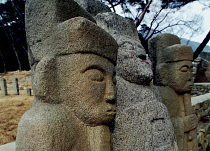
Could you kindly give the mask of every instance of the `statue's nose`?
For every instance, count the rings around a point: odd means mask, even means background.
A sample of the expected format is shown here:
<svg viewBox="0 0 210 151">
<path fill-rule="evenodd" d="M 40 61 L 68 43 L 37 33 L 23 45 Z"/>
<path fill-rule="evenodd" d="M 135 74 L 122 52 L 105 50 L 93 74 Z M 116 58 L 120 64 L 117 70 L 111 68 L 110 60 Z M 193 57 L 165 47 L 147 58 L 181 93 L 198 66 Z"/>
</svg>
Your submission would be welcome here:
<svg viewBox="0 0 210 151">
<path fill-rule="evenodd" d="M 192 81 L 193 77 L 193 74 L 191 70 L 189 70 L 188 73 L 188 81 Z"/>
<path fill-rule="evenodd" d="M 109 79 L 106 84 L 105 100 L 107 103 L 115 104 L 116 102 L 116 88 L 115 84 L 114 84 L 112 79 Z"/>
</svg>

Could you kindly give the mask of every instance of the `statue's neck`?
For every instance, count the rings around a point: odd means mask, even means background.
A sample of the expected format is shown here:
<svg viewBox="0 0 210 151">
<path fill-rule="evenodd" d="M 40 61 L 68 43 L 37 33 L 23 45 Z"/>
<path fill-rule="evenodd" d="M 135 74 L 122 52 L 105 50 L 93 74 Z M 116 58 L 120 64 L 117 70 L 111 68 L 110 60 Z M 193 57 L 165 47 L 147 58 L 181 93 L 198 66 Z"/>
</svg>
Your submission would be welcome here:
<svg viewBox="0 0 210 151">
<path fill-rule="evenodd" d="M 72 148 L 74 148 L 73 151 L 83 150 L 88 151 L 111 151 L 111 133 L 108 126 L 104 125 L 95 126 L 91 125 L 89 125 L 83 122 L 74 115 L 71 114 L 72 118 L 72 121 L 74 121 L 75 129 L 76 133 L 77 133 L 75 146 Z"/>
<path fill-rule="evenodd" d="M 109 127 L 104 125 L 103 126 L 99 126 L 93 127 L 88 126 L 86 127 L 87 131 L 87 135 L 90 147 L 90 150 L 93 151 L 109 151 L 111 150 L 110 147 L 111 146 L 110 143 L 111 138 L 110 133 Z"/>
<path fill-rule="evenodd" d="M 75 144 L 74 151 L 82 150 L 89 151 L 111 151 L 111 145 L 110 143 L 111 139 L 109 127 L 104 125 L 100 126 L 96 126 L 94 127 L 84 124 L 85 123 L 80 123 L 77 128 L 78 133 L 77 143 Z"/>
</svg>

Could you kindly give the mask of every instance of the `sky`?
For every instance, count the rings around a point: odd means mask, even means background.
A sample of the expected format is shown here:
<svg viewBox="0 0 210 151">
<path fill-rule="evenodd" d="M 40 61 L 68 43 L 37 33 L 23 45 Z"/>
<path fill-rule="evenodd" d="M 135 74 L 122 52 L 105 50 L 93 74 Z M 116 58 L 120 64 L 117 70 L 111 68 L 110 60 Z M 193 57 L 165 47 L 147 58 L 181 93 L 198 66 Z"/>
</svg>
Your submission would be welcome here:
<svg viewBox="0 0 210 151">
<path fill-rule="evenodd" d="M 0 0 L 0 3 L 5 3 L 7 1 L 5 0 Z"/>
<path fill-rule="evenodd" d="M 191 13 L 200 14 L 202 17 L 203 15 L 203 22 L 202 27 L 203 32 L 200 34 L 196 36 L 191 39 L 193 41 L 202 42 L 202 41 L 205 37 L 209 31 L 210 29 L 210 8 L 206 9 L 203 10 L 204 6 L 204 5 L 203 5 L 197 1 L 187 5 L 186 6 L 182 8 L 186 10 L 186 15 Z M 206 1 L 205 5 L 206 4 L 209 6 L 210 6 L 210 0 L 206 0 Z M 210 45 L 210 42 L 208 42 L 208 45 Z"/>
<path fill-rule="evenodd" d="M 191 38 L 191 41 L 195 41 L 201 43 L 209 31 L 210 29 L 210 7 L 207 9 L 203 9 L 206 8 L 209 6 L 210 6 L 210 0 L 200 0 L 188 4 L 183 7 L 178 11 L 177 12 L 178 15 L 183 17 L 185 18 L 189 18 L 189 16 L 194 17 L 192 16 L 201 15 L 203 18 L 203 22 L 200 26 L 200 33 L 195 35 Z M 121 10 L 119 9 L 117 9 L 117 13 L 120 15 L 124 16 L 121 12 Z M 182 35 L 182 39 L 183 38 L 189 39 L 189 35 Z M 7 0 L 0 0 L 0 3 L 3 3 Z M 210 43 L 209 41 L 207 45 L 209 45 L 210 47 Z"/>
<path fill-rule="evenodd" d="M 195 41 L 201 43 L 206 36 L 210 29 L 210 7 L 207 6 L 210 6 L 210 0 L 199 0 L 201 1 L 197 1 L 189 3 L 183 7 L 171 16 L 170 17 L 175 19 L 173 20 L 179 19 L 180 17 L 184 19 L 184 20 L 186 19 L 198 17 L 198 19 L 199 20 L 201 24 L 196 26 L 200 29 L 200 32 L 198 34 L 194 34 L 192 38 L 191 37 L 191 41 Z M 157 9 L 158 5 L 160 5 L 160 1 L 156 0 L 153 0 L 153 2 L 150 8 L 150 14 L 151 14 L 153 10 Z M 145 15 L 145 19 L 144 17 L 143 23 L 149 24 L 151 23 L 147 21 L 151 19 L 151 18 L 149 15 Z M 116 10 L 119 15 L 124 16 L 121 9 L 120 8 L 116 9 Z M 183 38 L 189 39 L 190 37 L 189 35 L 185 34 L 183 34 L 182 37 Z M 177 29 L 177 34 L 182 33 L 181 31 Z M 201 19 L 199 19 L 202 15 L 203 19 L 203 21 L 201 17 Z M 207 45 L 209 45 L 210 47 L 210 43 L 209 41 Z M 204 9 L 204 8 L 208 8 L 209 9 Z M 187 31 L 185 30 L 181 30 L 183 31 Z M 169 31 L 168 31 L 169 33 L 171 32 Z M 127 17 L 129 17 L 128 15 Z"/>
</svg>

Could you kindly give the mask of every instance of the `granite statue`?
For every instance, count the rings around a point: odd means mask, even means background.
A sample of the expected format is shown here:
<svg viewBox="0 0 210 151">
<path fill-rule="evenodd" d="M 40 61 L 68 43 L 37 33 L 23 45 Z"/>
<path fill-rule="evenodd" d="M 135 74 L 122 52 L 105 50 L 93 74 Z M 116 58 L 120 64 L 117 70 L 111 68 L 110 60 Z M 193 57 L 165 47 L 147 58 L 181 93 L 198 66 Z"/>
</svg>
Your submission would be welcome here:
<svg viewBox="0 0 210 151">
<path fill-rule="evenodd" d="M 151 83 L 153 75 L 152 68 L 152 63 L 141 44 L 139 40 L 136 28 L 133 22 L 114 13 L 106 12 L 108 13 L 100 13 L 95 17 L 97 24 L 114 37 L 119 46 L 117 58 L 116 74 L 117 84 L 117 110 L 115 122 L 112 126 L 113 127 L 112 140 L 112 149 L 115 151 L 130 150 L 135 151 L 139 150 L 144 151 L 149 151 L 153 150 L 162 151 L 176 151 L 178 150 L 173 128 L 167 108 L 161 101 L 161 97 L 158 95 L 158 91 Z"/>
<path fill-rule="evenodd" d="M 179 38 L 177 36 L 169 34 L 162 34 L 155 37 L 150 40 L 150 46 L 151 50 L 157 54 L 156 59 L 156 77 L 155 81 L 158 88 L 163 99 L 163 103 L 167 106 L 174 128 L 177 140 L 178 147 L 180 151 L 198 151 L 197 136 L 197 127 L 198 121 L 197 117 L 194 112 L 193 108 L 191 104 L 191 97 L 190 93 L 192 88 L 193 82 L 192 66 L 193 54 L 192 48 L 190 46 L 178 44 L 174 44 L 170 46 L 171 42 L 167 44 L 167 41 L 174 39 L 178 39 L 173 41 L 174 42 L 178 41 Z"/>
<path fill-rule="evenodd" d="M 35 98 L 30 109 L 23 115 L 18 125 L 16 144 L 16 151 L 30 150 L 43 151 L 56 151 L 60 150 L 67 151 L 111 151 L 111 134 L 108 125 L 114 120 L 116 112 L 116 89 L 115 68 L 117 56 L 118 45 L 114 38 L 104 30 L 95 24 L 95 19 L 86 11 L 73 0 L 64 1 L 60 0 L 48 0 L 44 1 L 38 0 L 28 0 L 26 3 L 26 24 L 27 38 L 29 49 L 29 58 L 31 67 L 32 83 Z"/>
</svg>

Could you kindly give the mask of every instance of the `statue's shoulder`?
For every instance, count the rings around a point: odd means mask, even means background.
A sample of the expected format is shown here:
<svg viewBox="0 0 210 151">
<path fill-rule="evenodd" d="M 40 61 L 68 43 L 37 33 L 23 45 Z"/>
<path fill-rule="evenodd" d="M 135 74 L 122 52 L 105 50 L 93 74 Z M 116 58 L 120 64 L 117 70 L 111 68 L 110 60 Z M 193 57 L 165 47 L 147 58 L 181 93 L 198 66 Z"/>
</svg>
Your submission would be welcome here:
<svg viewBox="0 0 210 151">
<path fill-rule="evenodd" d="M 55 104 L 41 103 L 33 103 L 32 107 L 24 113 L 24 114 L 21 119 L 29 122 L 29 121 L 40 122 L 40 123 L 44 121 L 47 122 L 47 121 L 51 121 L 51 122 L 59 120 L 61 123 L 62 119 L 66 119 L 68 117 L 63 106 L 59 104 Z M 62 109 L 63 112 L 59 111 Z"/>
<path fill-rule="evenodd" d="M 74 139 L 76 135 L 74 123 L 75 123 L 65 112 L 65 111 L 62 106 L 58 105 L 48 104 L 41 103 L 43 104 L 32 106 L 22 117 L 19 123 L 18 127 L 17 136 L 18 136 L 16 142 L 17 150 L 35 149 L 36 150 L 53 150 L 63 148 L 63 150 L 69 149 L 72 148 L 74 143 L 75 143 L 75 139 Z M 60 143 L 61 142 L 69 142 L 65 144 Z M 22 144 L 25 142 L 27 144 Z M 36 144 L 38 143 L 39 145 Z"/>
</svg>

